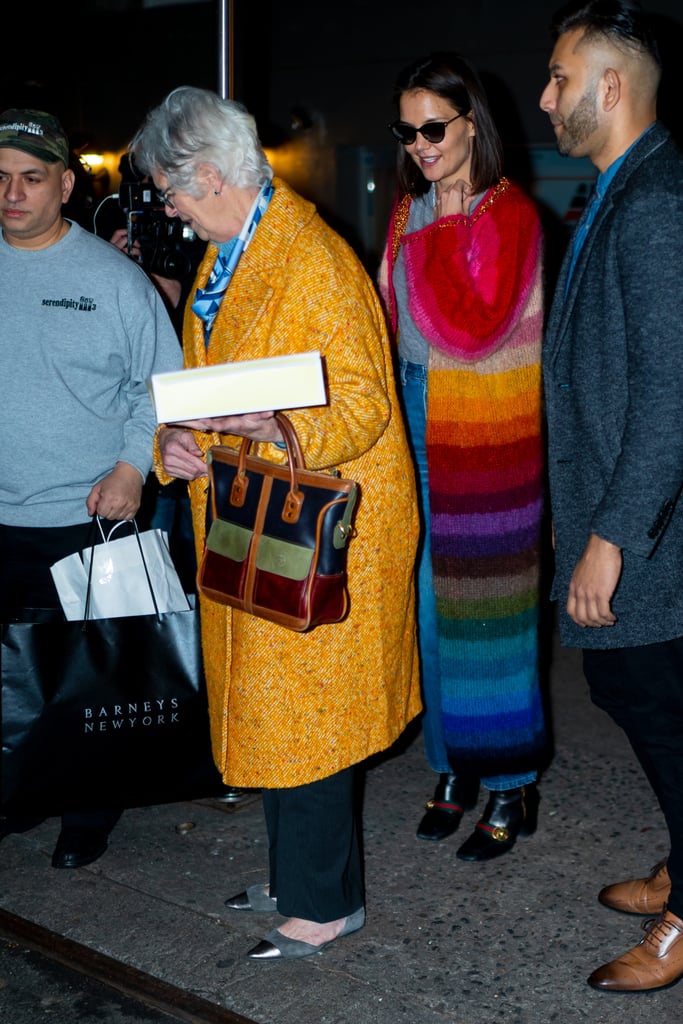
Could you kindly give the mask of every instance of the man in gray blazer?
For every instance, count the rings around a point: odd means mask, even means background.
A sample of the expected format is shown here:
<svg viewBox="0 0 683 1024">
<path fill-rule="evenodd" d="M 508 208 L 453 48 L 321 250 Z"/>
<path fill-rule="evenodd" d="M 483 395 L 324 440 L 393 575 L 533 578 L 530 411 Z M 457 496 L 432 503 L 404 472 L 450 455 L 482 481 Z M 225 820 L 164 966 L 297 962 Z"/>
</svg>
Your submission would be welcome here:
<svg viewBox="0 0 683 1024">
<path fill-rule="evenodd" d="M 594 0 L 564 6 L 552 22 L 556 41 L 540 106 L 549 116 L 561 154 L 589 158 L 599 170 L 595 192 L 578 223 L 561 269 L 547 327 L 543 363 L 548 429 L 550 486 L 555 538 L 554 598 L 559 601 L 562 644 L 583 648 L 584 670 L 594 703 L 608 712 L 624 730 L 661 806 L 669 831 L 670 856 L 646 877 L 608 886 L 598 896 L 603 904 L 624 911 L 657 915 L 636 947 L 592 973 L 588 984 L 606 991 L 641 991 L 666 986 L 683 976 L 683 506 L 680 499 L 683 469 L 683 156 L 655 114 L 660 68 L 656 44 L 641 5 L 627 0 Z M 634 812 L 627 798 L 623 814 Z"/>
</svg>

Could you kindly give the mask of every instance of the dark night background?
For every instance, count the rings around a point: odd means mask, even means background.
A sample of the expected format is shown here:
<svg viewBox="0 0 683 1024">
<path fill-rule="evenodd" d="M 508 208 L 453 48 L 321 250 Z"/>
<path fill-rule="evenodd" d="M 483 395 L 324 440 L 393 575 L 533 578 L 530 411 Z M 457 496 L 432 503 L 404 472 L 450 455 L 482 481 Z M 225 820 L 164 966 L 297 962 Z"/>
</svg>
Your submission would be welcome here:
<svg viewBox="0 0 683 1024">
<path fill-rule="evenodd" d="M 393 118 L 392 89 L 397 71 L 414 58 L 435 49 L 457 49 L 474 63 L 485 81 L 508 153 L 508 173 L 534 187 L 534 177 L 559 173 L 547 164 L 555 148 L 547 117 L 537 107 L 552 46 L 547 25 L 557 4 L 530 0 L 520 3 L 503 0 L 445 2 L 402 0 L 347 0 L 343 4 L 309 0 L 287 4 L 270 0 L 233 0 L 222 8 L 217 0 L 173 3 L 150 0 L 68 0 L 43 12 L 14 4 L 3 16 L 3 57 L 0 68 L 0 107 L 36 106 L 59 115 L 77 150 L 122 151 L 147 111 L 175 86 L 189 84 L 219 89 L 219 27 L 221 10 L 229 16 L 233 49 L 227 59 L 234 98 L 243 101 L 256 118 L 264 145 L 274 148 L 276 171 L 318 204 L 324 214 L 370 259 L 375 258 L 393 190 L 395 149 L 385 125 Z M 681 0 L 654 0 L 645 6 L 658 16 L 666 70 L 660 114 L 681 136 L 680 73 L 683 32 Z M 577 161 L 563 161 L 562 175 L 584 180 L 593 170 L 569 166 Z M 556 213 L 567 200 L 550 196 Z"/>
</svg>

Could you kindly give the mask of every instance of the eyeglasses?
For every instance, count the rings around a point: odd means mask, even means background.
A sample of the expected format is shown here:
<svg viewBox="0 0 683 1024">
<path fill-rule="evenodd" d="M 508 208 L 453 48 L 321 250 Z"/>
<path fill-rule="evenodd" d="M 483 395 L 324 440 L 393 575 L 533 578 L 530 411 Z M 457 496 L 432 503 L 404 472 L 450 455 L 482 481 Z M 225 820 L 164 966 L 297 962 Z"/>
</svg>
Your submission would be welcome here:
<svg viewBox="0 0 683 1024">
<path fill-rule="evenodd" d="M 418 131 L 428 143 L 436 144 L 442 142 L 445 136 L 446 127 L 451 123 L 464 115 L 460 113 L 445 121 L 435 121 L 427 122 L 417 128 L 404 122 L 398 121 L 394 122 L 388 126 L 395 138 L 405 146 L 414 144 Z"/>
<path fill-rule="evenodd" d="M 168 188 L 161 192 L 157 192 L 157 198 L 167 207 L 172 210 L 176 209 L 175 203 L 171 197 L 172 193 L 172 188 Z"/>
</svg>

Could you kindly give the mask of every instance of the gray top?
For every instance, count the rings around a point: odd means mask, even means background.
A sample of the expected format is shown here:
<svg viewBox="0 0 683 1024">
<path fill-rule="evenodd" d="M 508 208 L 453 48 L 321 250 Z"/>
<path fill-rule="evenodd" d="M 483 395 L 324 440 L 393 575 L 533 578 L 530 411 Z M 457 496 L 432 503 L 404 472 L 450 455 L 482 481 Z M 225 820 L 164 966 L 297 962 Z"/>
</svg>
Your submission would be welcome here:
<svg viewBox="0 0 683 1024">
<path fill-rule="evenodd" d="M 110 472 L 118 460 L 132 464 L 145 479 L 151 467 L 155 419 L 146 381 L 150 374 L 182 367 L 181 345 L 157 291 L 143 270 L 112 245 L 72 223 L 68 232 L 59 242 L 43 250 L 27 251 L 10 246 L 0 235 L 0 514 L 1 524 L 40 527 L 73 525 L 89 520 L 85 502 L 93 485 Z"/>
<path fill-rule="evenodd" d="M 393 273 L 393 284 L 395 292 L 398 321 L 399 356 L 418 365 L 427 366 L 429 355 L 429 343 L 415 324 L 409 311 L 408 302 L 408 288 L 406 279 L 403 247 L 400 245 Z M 413 199 L 411 203 L 406 233 L 412 233 L 425 227 L 434 222 L 435 185 L 432 186 L 429 192 Z"/>
</svg>

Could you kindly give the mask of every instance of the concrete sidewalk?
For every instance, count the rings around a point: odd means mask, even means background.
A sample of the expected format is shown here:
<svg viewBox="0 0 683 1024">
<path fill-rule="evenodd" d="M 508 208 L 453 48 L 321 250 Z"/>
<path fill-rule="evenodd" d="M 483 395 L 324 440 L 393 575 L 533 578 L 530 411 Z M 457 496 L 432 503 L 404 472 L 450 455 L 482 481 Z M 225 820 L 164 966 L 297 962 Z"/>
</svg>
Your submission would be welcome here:
<svg viewBox="0 0 683 1024">
<path fill-rule="evenodd" d="M 331 945 L 319 955 L 291 963 L 253 963 L 243 954 L 280 919 L 226 911 L 223 900 L 248 885 L 266 879 L 267 849 L 259 795 L 253 792 L 236 805 L 205 801 L 128 810 L 114 831 L 109 851 L 93 865 L 76 871 L 54 871 L 49 862 L 60 824 L 53 818 L 25 835 L 12 835 L 0 844 L 0 907 L 261 1024 L 552 1024 L 649 1024 L 652 1018 L 672 1024 L 683 1021 L 683 987 L 643 995 L 600 994 L 587 986 L 585 979 L 595 968 L 638 942 L 642 918 L 614 913 L 600 906 L 595 897 L 603 884 L 645 872 L 667 852 L 667 837 L 659 810 L 622 734 L 589 702 L 577 651 L 556 651 L 550 680 L 556 752 L 542 783 L 538 832 L 500 859 L 481 865 L 459 862 L 453 854 L 483 808 L 485 793 L 454 836 L 438 844 L 418 840 L 414 832 L 435 778 L 425 764 L 419 732 L 402 748 L 368 769 L 364 808 L 364 833 L 367 886 L 367 924 L 362 931 Z"/>
</svg>

